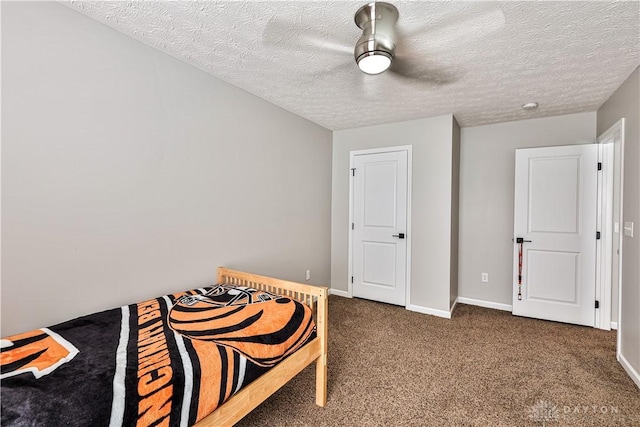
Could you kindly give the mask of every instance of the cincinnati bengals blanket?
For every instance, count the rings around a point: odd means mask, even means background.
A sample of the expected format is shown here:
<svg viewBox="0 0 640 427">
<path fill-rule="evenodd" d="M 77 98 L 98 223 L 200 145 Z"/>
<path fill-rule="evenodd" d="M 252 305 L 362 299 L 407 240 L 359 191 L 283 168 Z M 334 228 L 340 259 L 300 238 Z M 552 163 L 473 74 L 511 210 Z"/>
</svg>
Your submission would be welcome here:
<svg viewBox="0 0 640 427">
<path fill-rule="evenodd" d="M 185 426 L 194 424 L 212 411 L 243 386 L 248 384 L 315 336 L 315 328 L 310 308 L 292 299 L 244 287 L 219 285 L 154 299 L 82 317 L 49 327 L 1 339 L 1 425 L 80 426 Z"/>
</svg>

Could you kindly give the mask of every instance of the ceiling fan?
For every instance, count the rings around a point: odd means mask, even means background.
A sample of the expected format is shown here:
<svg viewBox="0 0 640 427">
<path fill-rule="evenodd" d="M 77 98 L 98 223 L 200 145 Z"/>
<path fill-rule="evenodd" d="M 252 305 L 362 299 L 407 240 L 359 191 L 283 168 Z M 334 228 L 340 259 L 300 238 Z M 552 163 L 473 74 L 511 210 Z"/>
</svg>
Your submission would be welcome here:
<svg viewBox="0 0 640 427">
<path fill-rule="evenodd" d="M 305 34 L 312 28 L 307 28 L 303 31 L 292 31 L 300 23 L 290 23 L 274 17 L 267 24 L 263 33 L 263 40 L 265 44 L 297 50 L 306 49 L 322 50 L 339 54 L 351 52 L 359 69 L 366 74 L 373 75 L 380 74 L 386 71 L 401 78 L 430 84 L 448 84 L 457 80 L 462 70 L 447 69 L 437 66 L 433 58 L 421 54 L 420 43 L 423 37 L 434 40 L 446 40 L 450 46 L 442 46 L 443 49 L 454 49 L 456 41 L 466 42 L 470 38 L 478 38 L 502 28 L 506 24 L 502 9 L 487 10 L 470 5 L 463 16 L 454 17 L 443 23 L 429 23 L 409 32 L 400 30 L 397 26 L 400 16 L 397 8 L 388 2 L 375 1 L 359 7 L 354 16 L 355 23 L 363 32 L 353 48 L 341 42 L 331 42 L 331 34 Z"/>
<path fill-rule="evenodd" d="M 394 58 L 395 46 L 395 25 L 399 17 L 398 10 L 392 4 L 384 2 L 373 2 L 360 7 L 354 17 L 356 25 L 363 30 L 363 34 L 358 40 L 355 47 L 354 56 L 360 70 L 368 74 L 378 74 L 384 72 L 390 67 Z"/>
</svg>

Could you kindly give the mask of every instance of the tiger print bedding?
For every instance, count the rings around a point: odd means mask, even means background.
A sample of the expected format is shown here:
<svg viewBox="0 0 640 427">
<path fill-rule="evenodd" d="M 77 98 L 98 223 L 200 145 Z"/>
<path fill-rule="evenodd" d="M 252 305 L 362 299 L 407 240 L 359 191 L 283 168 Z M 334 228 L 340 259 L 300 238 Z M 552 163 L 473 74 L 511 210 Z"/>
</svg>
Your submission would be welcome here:
<svg viewBox="0 0 640 427">
<path fill-rule="evenodd" d="M 242 387 L 255 379 L 315 336 L 315 327 L 310 308 L 295 300 L 248 288 L 222 284 L 158 298 L 82 317 L 50 327 L 8 337 L 1 341 L 1 425 L 82 426 L 188 426 L 202 419 Z"/>
</svg>

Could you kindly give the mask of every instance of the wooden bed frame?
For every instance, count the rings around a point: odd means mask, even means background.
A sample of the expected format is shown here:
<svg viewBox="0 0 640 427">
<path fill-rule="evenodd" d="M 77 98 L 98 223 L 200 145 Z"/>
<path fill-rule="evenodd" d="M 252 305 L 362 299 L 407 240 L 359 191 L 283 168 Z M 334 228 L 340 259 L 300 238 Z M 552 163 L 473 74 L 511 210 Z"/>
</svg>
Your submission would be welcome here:
<svg viewBox="0 0 640 427">
<path fill-rule="evenodd" d="M 326 405 L 327 393 L 327 340 L 328 322 L 327 288 L 302 284 L 228 269 L 220 266 L 217 272 L 217 282 L 249 287 L 296 299 L 312 308 L 317 329 L 317 336 L 311 341 L 234 395 L 209 415 L 196 424 L 197 427 L 228 426 L 236 423 L 270 396 L 311 363 L 316 362 L 316 404 L 322 407 Z"/>
</svg>

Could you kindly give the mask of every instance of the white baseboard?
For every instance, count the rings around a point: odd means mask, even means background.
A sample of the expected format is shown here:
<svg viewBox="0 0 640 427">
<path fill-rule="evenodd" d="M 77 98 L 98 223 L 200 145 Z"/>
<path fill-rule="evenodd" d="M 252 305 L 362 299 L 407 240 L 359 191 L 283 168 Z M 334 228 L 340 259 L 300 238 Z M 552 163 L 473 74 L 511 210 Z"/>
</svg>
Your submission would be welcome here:
<svg viewBox="0 0 640 427">
<path fill-rule="evenodd" d="M 469 298 L 463 297 L 458 297 L 457 302 L 461 304 L 466 304 L 471 305 L 500 310 L 512 312 L 512 305 L 488 301 Z"/>
<path fill-rule="evenodd" d="M 458 301 L 457 298 L 450 311 L 440 310 L 416 305 L 408 304 L 405 308 L 410 311 L 418 312 L 424 314 L 432 315 L 449 319 L 451 318 L 451 314 L 456 305 Z M 352 296 L 346 291 L 329 288 L 329 295 L 334 295 L 347 298 L 352 298 Z"/>
<path fill-rule="evenodd" d="M 627 360 L 622 354 L 618 354 L 618 360 L 619 362 L 634 382 L 639 389 L 640 387 L 640 375 Z"/>
<path fill-rule="evenodd" d="M 412 311 L 435 316 L 450 319 L 451 317 L 451 312 L 444 310 L 440 310 L 421 306 L 410 304 L 406 305 L 406 309 Z"/>
<path fill-rule="evenodd" d="M 617 322 L 613 322 L 613 320 L 610 325 L 610 327 L 612 330 L 616 330 L 618 329 L 618 325 Z"/>
<path fill-rule="evenodd" d="M 486 301 L 462 297 L 457 297 L 449 311 L 436 309 L 412 304 L 408 304 L 406 307 L 407 310 L 449 319 L 452 319 L 452 314 L 458 303 L 464 304 L 475 305 L 483 307 L 509 311 L 513 310 L 510 305 L 502 304 Z M 346 291 L 329 288 L 329 295 L 334 295 L 347 298 L 352 298 L 352 296 Z"/>
<path fill-rule="evenodd" d="M 329 291 L 329 295 L 334 295 L 347 298 L 352 298 L 352 296 L 346 291 L 330 288 Z"/>
</svg>

